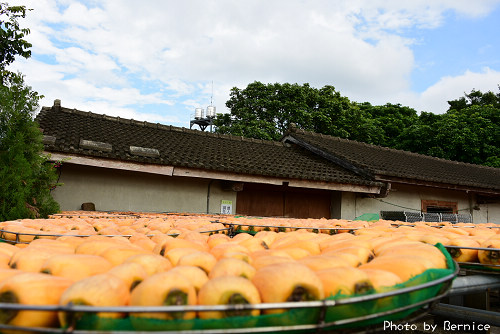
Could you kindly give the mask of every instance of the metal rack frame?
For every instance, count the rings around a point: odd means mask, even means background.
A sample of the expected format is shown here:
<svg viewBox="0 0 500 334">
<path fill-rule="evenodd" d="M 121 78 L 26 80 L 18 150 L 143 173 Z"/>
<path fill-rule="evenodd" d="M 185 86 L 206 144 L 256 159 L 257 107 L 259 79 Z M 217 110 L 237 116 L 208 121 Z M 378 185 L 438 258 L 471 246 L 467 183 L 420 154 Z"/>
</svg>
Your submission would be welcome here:
<svg viewBox="0 0 500 334">
<path fill-rule="evenodd" d="M 467 272 L 472 272 L 486 274 L 500 275 L 500 264 L 491 264 L 476 262 L 457 262 L 458 265 L 461 266 L 461 269 Z M 500 248 L 493 248 L 475 247 L 457 246 L 443 245 L 446 249 L 450 248 L 455 249 L 466 249 L 475 250 L 496 251 L 500 253 Z"/>
<path fill-rule="evenodd" d="M 466 275 L 470 272 L 467 268 L 464 272 L 465 275 L 459 276 L 454 279 L 452 286 L 447 297 L 454 298 L 459 298 L 468 295 L 472 295 L 484 293 L 488 291 L 500 289 L 500 275 L 492 275 L 490 271 L 486 274 L 480 274 Z M 500 313 L 493 311 L 463 306 L 450 303 L 441 303 L 434 306 L 430 313 L 432 315 L 446 318 L 444 319 L 456 318 L 470 322 L 487 324 L 491 326 L 500 326 Z M 463 268 L 459 271 L 462 272 Z"/>
<path fill-rule="evenodd" d="M 380 215 L 382 219 L 391 220 L 398 220 L 408 222 L 415 222 L 419 221 L 430 222 L 443 222 L 460 223 L 458 222 L 467 223 L 472 223 L 472 218 L 471 214 L 441 213 L 429 213 L 417 211 L 380 211 Z"/>
<path fill-rule="evenodd" d="M 68 236 L 77 237 L 89 237 L 99 235 L 105 237 L 122 237 L 131 238 L 133 235 L 108 235 L 92 234 L 88 235 L 68 234 L 50 234 L 28 233 L 14 232 L 0 229 L 0 241 L 13 244 L 28 244 L 32 241 L 24 242 L 19 241 L 20 236 L 31 236 L 35 239 L 43 239 L 41 238 L 50 239 L 54 239 L 58 237 Z M 229 234 L 232 230 L 229 228 L 220 229 L 203 231 L 198 231 L 199 233 L 206 234 L 214 234 L 228 232 L 224 234 Z M 16 236 L 15 240 L 5 239 L 5 233 L 17 235 Z M 179 235 L 178 233 L 170 234 L 166 233 L 165 235 L 171 236 L 175 237 Z M 144 236 L 153 237 L 154 235 L 148 234 Z"/>
<path fill-rule="evenodd" d="M 352 233 L 361 228 L 340 227 L 328 228 L 322 227 L 288 226 L 268 225 L 246 224 L 240 224 L 223 222 L 219 222 L 226 226 L 230 229 L 231 236 L 240 232 L 246 233 L 251 232 L 259 232 L 254 230 L 255 227 L 262 228 L 261 231 L 272 231 L 279 232 L 294 231 L 302 229 L 310 230 L 314 233 L 322 233 L 322 231 L 327 231 L 331 235 L 341 233 Z M 237 228 L 243 226 L 248 228 L 248 230 L 242 230 Z"/>
<path fill-rule="evenodd" d="M 183 333 L 187 334 L 248 333 L 268 333 L 286 330 L 291 331 L 314 330 L 321 331 L 349 325 L 354 325 L 358 322 L 375 319 L 419 307 L 420 309 L 412 313 L 427 313 L 435 304 L 449 293 L 452 283 L 459 269 L 456 265 L 456 270 L 452 273 L 438 279 L 414 286 L 393 290 L 386 292 L 341 299 L 326 299 L 319 301 L 251 304 L 227 305 L 218 305 L 162 306 L 154 306 L 138 307 L 134 306 L 114 307 L 98 307 L 75 305 L 69 305 L 63 306 L 59 305 L 49 306 L 12 304 L 13 303 L 0 303 L 0 309 L 63 312 L 72 312 L 96 313 L 105 312 L 134 313 L 146 312 L 150 313 L 161 312 L 190 312 L 245 310 L 297 309 L 308 308 L 320 309 L 318 320 L 315 324 L 304 324 L 284 326 L 220 329 L 198 330 L 152 331 L 143 332 L 139 331 L 101 331 L 76 329 L 76 321 L 67 328 L 57 328 L 23 327 L 0 324 L 0 329 L 27 331 L 35 333 L 59 333 L 90 334 L 119 333 L 123 334 L 156 333 Z M 396 296 L 436 286 L 443 284 L 438 294 L 430 298 L 400 307 L 385 311 L 377 312 L 362 316 L 329 322 L 325 321 L 326 312 L 328 308 L 343 305 L 354 304 L 383 298 Z M 349 333 L 360 329 L 355 327 L 351 329 L 340 329 Z"/>
</svg>

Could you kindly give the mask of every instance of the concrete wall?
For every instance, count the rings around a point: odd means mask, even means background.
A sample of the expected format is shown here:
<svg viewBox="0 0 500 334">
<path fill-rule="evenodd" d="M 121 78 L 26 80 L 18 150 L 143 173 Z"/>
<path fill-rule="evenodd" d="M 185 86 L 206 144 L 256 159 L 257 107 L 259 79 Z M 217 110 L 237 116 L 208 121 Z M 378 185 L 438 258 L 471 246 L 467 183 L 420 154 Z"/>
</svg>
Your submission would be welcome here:
<svg viewBox="0 0 500 334">
<path fill-rule="evenodd" d="M 449 190 L 427 187 L 423 187 L 398 184 L 393 184 L 390 192 L 388 196 L 384 198 L 367 198 L 360 194 L 346 193 L 342 193 L 342 212 L 341 217 L 344 219 L 353 219 L 365 213 L 378 213 L 381 211 L 421 211 L 421 200 L 433 200 L 453 202 L 457 202 L 458 208 L 458 213 L 472 213 L 473 223 L 484 223 L 488 222 L 495 223 L 500 223 L 500 204 L 489 204 L 479 205 L 479 210 L 470 209 L 475 206 L 474 198 L 464 191 Z"/>
<path fill-rule="evenodd" d="M 132 211 L 155 212 L 182 212 L 207 213 L 207 195 L 210 187 L 209 206 L 209 213 L 220 213 L 221 207 L 221 200 L 229 200 L 233 202 L 233 214 L 236 202 L 236 192 L 221 189 L 221 181 L 198 178 L 190 178 L 167 176 L 103 168 L 67 164 L 63 165 L 59 182 L 64 184 L 52 192 L 54 198 L 60 205 L 62 210 L 81 210 L 81 203 L 90 202 L 94 203 L 98 211 Z"/>
<path fill-rule="evenodd" d="M 221 200 L 231 200 L 234 215 L 236 206 L 236 192 L 229 190 L 224 190 L 221 186 L 221 181 L 198 178 L 177 177 L 77 165 L 67 163 L 62 166 L 60 182 L 65 184 L 51 192 L 60 205 L 62 210 L 80 210 L 82 203 L 93 202 L 99 211 L 179 212 L 207 213 L 207 196 L 210 188 L 208 213 L 221 213 Z M 365 213 L 378 213 L 382 211 L 421 211 L 421 200 L 435 200 L 457 202 L 459 213 L 467 213 L 471 212 L 475 223 L 500 223 L 500 204 L 483 204 L 476 207 L 480 210 L 470 210 L 470 206 L 475 207 L 475 200 L 464 191 L 442 190 L 435 188 L 392 184 L 392 189 L 386 198 L 367 198 L 362 195 L 348 192 L 332 192 L 332 218 L 353 219 Z"/>
<path fill-rule="evenodd" d="M 474 210 L 473 213 L 473 217 L 474 221 L 483 222 L 488 222 L 493 223 L 500 224 L 500 204 L 496 203 L 498 204 L 482 204 L 478 206 L 480 210 Z"/>
</svg>

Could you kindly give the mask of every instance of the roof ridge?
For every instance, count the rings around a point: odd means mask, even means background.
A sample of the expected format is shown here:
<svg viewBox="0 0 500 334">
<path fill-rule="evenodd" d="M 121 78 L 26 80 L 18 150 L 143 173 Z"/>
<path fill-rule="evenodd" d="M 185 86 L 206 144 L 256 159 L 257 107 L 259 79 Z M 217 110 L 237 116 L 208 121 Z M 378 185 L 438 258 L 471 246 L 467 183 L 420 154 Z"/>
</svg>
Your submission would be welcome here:
<svg viewBox="0 0 500 334">
<path fill-rule="evenodd" d="M 442 158 L 432 156 L 414 152 L 382 146 L 381 145 L 371 144 L 359 141 L 325 134 L 317 133 L 300 129 L 296 129 L 305 134 L 311 135 L 313 136 L 323 138 L 329 137 L 335 140 L 340 141 L 347 142 L 358 145 L 363 146 L 375 148 L 388 151 L 393 151 L 412 156 L 416 156 L 451 163 L 466 165 L 483 168 L 491 170 L 495 170 L 500 172 L 500 168 L 493 167 L 464 162 Z"/>
<path fill-rule="evenodd" d="M 59 111 L 68 113 L 77 114 L 87 117 L 99 118 L 120 123 L 149 127 L 169 131 L 174 131 L 209 137 L 216 137 L 222 139 L 237 141 L 245 141 L 278 146 L 283 146 L 284 144 L 279 141 L 249 138 L 230 134 L 224 134 L 214 133 L 196 130 L 159 123 L 154 123 L 146 121 L 141 121 L 132 119 L 122 118 L 118 116 L 112 116 L 104 114 L 95 113 L 91 111 L 84 111 L 74 108 L 72 109 L 64 107 L 59 107 Z M 46 112 L 56 109 L 53 107 L 42 107 L 41 111 L 46 111 Z"/>
</svg>

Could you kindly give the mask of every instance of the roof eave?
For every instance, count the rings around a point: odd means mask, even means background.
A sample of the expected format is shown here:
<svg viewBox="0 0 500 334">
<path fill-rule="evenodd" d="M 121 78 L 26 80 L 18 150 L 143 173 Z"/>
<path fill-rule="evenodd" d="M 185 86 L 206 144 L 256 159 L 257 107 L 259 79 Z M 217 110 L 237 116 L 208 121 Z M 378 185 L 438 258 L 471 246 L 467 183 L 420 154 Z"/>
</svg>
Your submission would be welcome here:
<svg viewBox="0 0 500 334">
<path fill-rule="evenodd" d="M 477 194 L 492 195 L 500 195 L 500 189 L 493 189 L 474 186 L 452 184 L 439 182 L 422 180 L 405 178 L 378 174 L 374 176 L 377 181 L 384 182 L 397 183 L 410 185 L 431 187 L 450 190 L 463 191 Z"/>
<path fill-rule="evenodd" d="M 272 177 L 264 175 L 245 174 L 233 172 L 204 169 L 169 165 L 159 165 L 126 161 L 114 159 L 109 159 L 55 152 L 44 151 L 45 154 L 50 154 L 50 160 L 55 161 L 62 161 L 66 164 L 82 165 L 86 166 L 133 171 L 170 176 L 212 179 L 240 182 L 262 183 L 266 184 L 279 185 L 287 184 L 291 187 L 344 191 L 372 194 L 379 194 L 382 186 L 373 181 L 372 184 L 349 184 L 314 180 L 298 179 L 279 177 Z"/>
</svg>

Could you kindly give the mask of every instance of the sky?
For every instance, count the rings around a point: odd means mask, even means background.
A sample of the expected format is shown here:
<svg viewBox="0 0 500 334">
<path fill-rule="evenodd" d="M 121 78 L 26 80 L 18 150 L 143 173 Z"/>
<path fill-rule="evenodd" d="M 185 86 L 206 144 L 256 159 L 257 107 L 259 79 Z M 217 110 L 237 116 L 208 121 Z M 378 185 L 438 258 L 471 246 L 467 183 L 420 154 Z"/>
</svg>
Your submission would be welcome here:
<svg viewBox="0 0 500 334">
<path fill-rule="evenodd" d="M 28 85 L 44 96 L 40 106 L 52 106 L 55 99 L 60 99 L 62 107 L 189 128 L 196 108 L 205 108 L 212 104 L 219 113 L 230 112 L 225 104 L 233 87 L 243 89 L 252 82 L 309 84 L 317 89 L 329 84 L 352 101 L 381 105 L 391 103 L 408 106 L 420 112 L 445 113 L 448 107 L 447 101 L 457 99 L 474 90 L 500 92 L 500 0 L 172 0 L 5 0 L 11 5 L 23 5 L 32 9 L 20 23 L 31 31 L 27 39 L 33 46 L 31 59 L 17 58 L 10 68 L 22 72 Z"/>
</svg>

